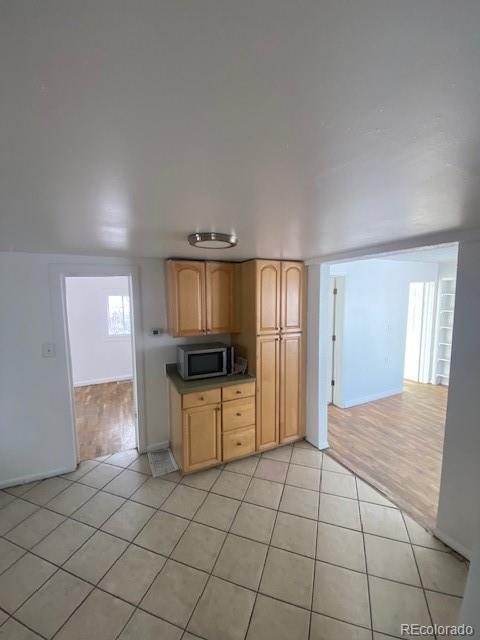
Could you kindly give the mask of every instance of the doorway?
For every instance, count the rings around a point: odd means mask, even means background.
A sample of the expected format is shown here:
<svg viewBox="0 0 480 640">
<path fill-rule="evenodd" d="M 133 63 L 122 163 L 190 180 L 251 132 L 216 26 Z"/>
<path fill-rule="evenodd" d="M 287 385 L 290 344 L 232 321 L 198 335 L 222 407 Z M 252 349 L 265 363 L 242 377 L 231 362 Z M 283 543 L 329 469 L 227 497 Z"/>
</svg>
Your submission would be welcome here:
<svg viewBox="0 0 480 640">
<path fill-rule="evenodd" d="M 328 438 L 331 455 L 375 487 L 428 528 L 435 527 L 439 493 L 454 318 L 457 246 L 448 245 L 329 264 L 330 286 L 329 336 L 325 335 L 325 348 L 329 341 L 328 378 Z M 343 297 L 337 283 L 341 278 L 345 280 Z"/>
<path fill-rule="evenodd" d="M 91 459 L 137 447 L 137 423 L 135 365 L 135 352 L 131 289 L 132 285 L 130 276 L 66 276 L 65 281 L 65 298 L 75 426 L 79 460 Z"/>
</svg>

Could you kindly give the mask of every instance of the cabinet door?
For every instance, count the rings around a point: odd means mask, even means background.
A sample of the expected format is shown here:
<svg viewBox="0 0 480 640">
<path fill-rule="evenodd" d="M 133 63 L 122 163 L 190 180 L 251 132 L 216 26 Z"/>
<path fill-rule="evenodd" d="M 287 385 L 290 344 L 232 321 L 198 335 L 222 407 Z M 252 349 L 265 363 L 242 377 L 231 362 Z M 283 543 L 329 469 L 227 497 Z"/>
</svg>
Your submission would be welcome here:
<svg viewBox="0 0 480 640">
<path fill-rule="evenodd" d="M 207 315 L 206 326 L 207 333 L 211 334 L 230 333 L 234 327 L 234 299 L 235 277 L 235 267 L 233 263 L 211 262 L 206 262 L 206 311 Z"/>
<path fill-rule="evenodd" d="M 193 261 L 167 261 L 167 282 L 168 298 L 167 302 L 169 319 L 169 333 L 173 336 L 190 336 L 201 335 L 206 332 L 205 299 L 205 263 Z"/>
<path fill-rule="evenodd" d="M 289 334 L 281 337 L 280 344 L 280 442 L 284 443 L 304 436 L 304 384 L 303 380 L 304 362 L 302 338 L 302 334 Z"/>
<path fill-rule="evenodd" d="M 280 330 L 280 315 L 281 273 L 280 262 L 257 260 L 256 265 L 257 325 L 257 335 L 263 335 L 275 333 Z"/>
<path fill-rule="evenodd" d="M 304 264 L 297 262 L 281 262 L 281 331 L 285 333 L 290 333 L 301 332 L 303 329 L 303 317 L 304 279 Z"/>
<path fill-rule="evenodd" d="M 183 411 L 183 433 L 184 465 L 183 470 L 186 472 L 210 466 L 221 462 L 221 441 L 220 404 L 188 409 Z"/>
<path fill-rule="evenodd" d="M 278 335 L 257 337 L 256 364 L 256 418 L 257 450 L 266 449 L 276 445 L 279 441 L 279 349 L 280 339 Z"/>
</svg>

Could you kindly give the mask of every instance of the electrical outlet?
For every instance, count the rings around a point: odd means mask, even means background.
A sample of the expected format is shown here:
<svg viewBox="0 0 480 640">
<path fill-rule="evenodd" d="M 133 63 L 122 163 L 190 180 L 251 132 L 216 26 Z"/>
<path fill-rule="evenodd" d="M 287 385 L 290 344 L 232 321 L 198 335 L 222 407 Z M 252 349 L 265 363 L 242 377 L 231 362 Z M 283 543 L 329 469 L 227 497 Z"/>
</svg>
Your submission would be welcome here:
<svg viewBox="0 0 480 640">
<path fill-rule="evenodd" d="M 54 343 L 43 343 L 42 346 L 42 357 L 49 358 L 54 358 L 56 355 L 56 348 Z"/>
<path fill-rule="evenodd" d="M 159 328 L 153 328 L 152 330 L 151 328 L 150 334 L 155 337 L 162 335 L 163 331 L 163 329 Z"/>
</svg>

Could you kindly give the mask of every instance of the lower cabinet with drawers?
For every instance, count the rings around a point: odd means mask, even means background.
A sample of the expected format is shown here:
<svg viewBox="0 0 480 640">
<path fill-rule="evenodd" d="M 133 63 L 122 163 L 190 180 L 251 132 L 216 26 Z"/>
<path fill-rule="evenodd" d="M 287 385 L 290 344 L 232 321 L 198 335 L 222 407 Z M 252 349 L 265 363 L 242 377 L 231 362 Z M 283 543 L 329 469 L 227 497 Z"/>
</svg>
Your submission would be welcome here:
<svg viewBox="0 0 480 640">
<path fill-rule="evenodd" d="M 256 442 L 255 409 L 255 381 L 248 379 L 243 382 L 201 391 L 179 391 L 174 383 L 170 380 L 170 442 L 172 451 L 177 463 L 184 473 L 192 472 L 252 454 L 255 450 Z"/>
</svg>

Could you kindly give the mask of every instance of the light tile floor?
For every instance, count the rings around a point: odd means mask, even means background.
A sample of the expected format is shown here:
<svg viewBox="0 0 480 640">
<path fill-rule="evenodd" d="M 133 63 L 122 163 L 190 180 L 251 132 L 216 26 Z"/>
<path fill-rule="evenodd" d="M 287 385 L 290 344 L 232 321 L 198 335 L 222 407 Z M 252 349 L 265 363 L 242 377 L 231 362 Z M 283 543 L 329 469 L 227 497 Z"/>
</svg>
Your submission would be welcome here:
<svg viewBox="0 0 480 640">
<path fill-rule="evenodd" d="M 178 472 L 156 480 L 150 477 L 146 458 L 131 451 L 81 463 L 75 471 L 62 477 L 0 491 L 0 640 L 58 639 L 63 640 L 196 640 L 372 640 L 400 636 L 401 622 L 455 624 L 467 575 L 467 564 L 378 492 L 325 454 L 302 442 L 182 478 Z"/>
</svg>

